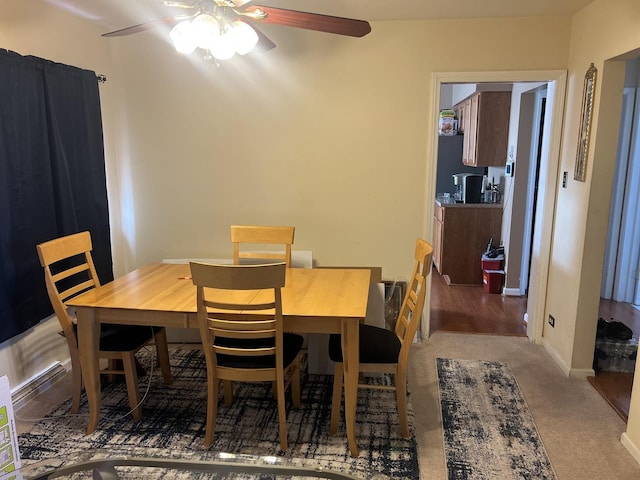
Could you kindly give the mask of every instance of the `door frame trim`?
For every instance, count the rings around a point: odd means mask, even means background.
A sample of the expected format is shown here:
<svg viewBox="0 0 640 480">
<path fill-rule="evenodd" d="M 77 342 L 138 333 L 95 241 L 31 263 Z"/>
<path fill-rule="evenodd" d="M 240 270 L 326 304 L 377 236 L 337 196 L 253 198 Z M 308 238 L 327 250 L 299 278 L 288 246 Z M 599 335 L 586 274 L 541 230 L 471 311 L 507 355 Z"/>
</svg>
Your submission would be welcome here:
<svg viewBox="0 0 640 480">
<path fill-rule="evenodd" d="M 431 126 L 426 133 L 427 147 L 427 171 L 428 179 L 425 190 L 425 212 L 423 229 L 426 233 L 426 238 L 433 238 L 433 222 L 429 221 L 433 218 L 437 164 L 433 159 L 437 158 L 437 120 L 440 108 L 440 90 L 443 83 L 492 83 L 549 82 L 548 96 L 552 96 L 554 100 L 546 105 L 550 112 L 550 136 L 546 150 L 548 154 L 546 161 L 542 160 L 540 182 L 540 188 L 544 188 L 543 194 L 539 195 L 534 236 L 534 246 L 529 293 L 527 305 L 527 335 L 532 343 L 541 344 L 544 324 L 554 216 L 560 159 L 562 127 L 566 94 L 567 70 L 533 70 L 528 71 L 474 72 L 433 72 L 431 102 L 428 110 L 431 121 L 427 124 Z M 430 330 L 430 313 L 426 307 L 421 329 L 422 338 L 428 338 Z M 431 281 L 429 276 L 427 291 L 429 297 Z"/>
</svg>

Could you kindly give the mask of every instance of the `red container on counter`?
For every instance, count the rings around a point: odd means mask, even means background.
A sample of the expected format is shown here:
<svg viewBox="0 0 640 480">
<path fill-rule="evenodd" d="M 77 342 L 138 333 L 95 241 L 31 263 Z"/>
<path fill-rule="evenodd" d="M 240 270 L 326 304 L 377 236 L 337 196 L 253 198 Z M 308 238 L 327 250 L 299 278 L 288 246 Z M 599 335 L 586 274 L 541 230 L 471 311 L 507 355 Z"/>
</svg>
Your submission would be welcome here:
<svg viewBox="0 0 640 480">
<path fill-rule="evenodd" d="M 501 270 L 503 267 L 504 255 L 499 255 L 494 258 L 490 258 L 483 254 L 481 261 L 482 270 Z"/>
</svg>

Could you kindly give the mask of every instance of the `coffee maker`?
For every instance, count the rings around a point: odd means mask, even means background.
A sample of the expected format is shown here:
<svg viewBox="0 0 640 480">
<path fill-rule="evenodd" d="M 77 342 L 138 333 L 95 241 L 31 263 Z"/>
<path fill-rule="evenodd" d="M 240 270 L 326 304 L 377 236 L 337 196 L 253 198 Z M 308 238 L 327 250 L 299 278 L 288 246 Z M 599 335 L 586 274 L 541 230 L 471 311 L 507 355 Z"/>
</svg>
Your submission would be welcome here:
<svg viewBox="0 0 640 480">
<path fill-rule="evenodd" d="M 457 189 L 456 193 L 454 195 L 457 202 L 464 203 L 481 203 L 481 198 L 484 175 L 466 173 L 452 174 L 453 182 Z"/>
</svg>

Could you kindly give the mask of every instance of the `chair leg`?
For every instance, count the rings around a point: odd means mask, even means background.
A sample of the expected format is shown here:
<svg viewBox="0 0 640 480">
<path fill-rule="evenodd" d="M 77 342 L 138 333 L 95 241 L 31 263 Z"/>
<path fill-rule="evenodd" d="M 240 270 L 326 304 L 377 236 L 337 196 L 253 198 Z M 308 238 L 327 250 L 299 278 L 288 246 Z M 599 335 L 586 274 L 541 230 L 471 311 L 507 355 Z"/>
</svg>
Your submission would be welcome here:
<svg viewBox="0 0 640 480">
<path fill-rule="evenodd" d="M 291 378 L 292 398 L 293 404 L 295 408 L 301 408 L 301 389 L 300 378 L 301 374 L 300 369 L 300 355 L 298 355 L 294 361 L 291 367 Z"/>
<path fill-rule="evenodd" d="M 330 433 L 335 434 L 337 433 L 340 414 L 340 408 L 342 395 L 343 377 L 344 373 L 343 371 L 343 363 L 335 363 L 333 390 L 331 411 L 330 428 Z"/>
<path fill-rule="evenodd" d="M 283 452 L 287 450 L 288 446 L 288 435 L 286 421 L 286 410 L 284 386 L 284 374 L 280 374 L 276 380 L 277 384 L 276 390 L 277 394 L 278 414 L 279 421 L 280 443 L 280 447 Z"/>
<path fill-rule="evenodd" d="M 138 388 L 138 377 L 135 362 L 135 353 L 125 353 L 122 358 L 129 400 L 134 420 L 139 421 L 142 416 Z"/>
<path fill-rule="evenodd" d="M 157 355 L 163 378 L 165 385 L 170 385 L 173 381 L 170 364 L 166 329 L 162 327 L 155 335 L 155 339 Z"/>
<path fill-rule="evenodd" d="M 215 425 L 217 414 L 218 392 L 218 380 L 214 378 L 208 373 L 207 390 L 207 409 L 206 430 L 204 444 L 204 448 L 209 449 L 213 442 L 213 438 L 215 431 Z M 226 386 L 228 382 L 231 386 L 231 382 L 225 381 L 224 383 L 226 392 Z"/>
<path fill-rule="evenodd" d="M 136 356 L 135 361 L 136 371 L 139 378 L 142 377 L 146 376 L 147 374 L 146 368 L 142 364 Z"/>
<path fill-rule="evenodd" d="M 79 408 L 82 389 L 82 373 L 79 356 L 77 349 L 75 351 L 70 349 L 72 384 L 72 402 L 71 413 L 76 414 L 79 412 Z"/>
<path fill-rule="evenodd" d="M 118 360 L 116 359 L 108 359 L 108 370 L 113 371 L 111 372 L 121 370 L 121 365 L 118 364 Z M 116 377 L 114 373 L 107 373 L 107 378 L 110 383 L 114 382 Z"/>
<path fill-rule="evenodd" d="M 71 413 L 75 414 L 79 414 L 79 410 L 82 388 L 82 376 L 80 368 L 76 368 L 72 367 L 72 380 L 73 384 L 72 389 L 72 402 Z"/>
<path fill-rule="evenodd" d="M 232 406 L 233 401 L 233 385 L 232 381 L 228 380 L 223 380 L 223 384 L 224 394 L 225 405 L 227 408 Z"/>
<path fill-rule="evenodd" d="M 409 439 L 409 432 L 407 412 L 407 384 L 406 369 L 403 373 L 399 370 L 394 379 L 396 389 L 397 405 L 401 436 Z"/>
</svg>

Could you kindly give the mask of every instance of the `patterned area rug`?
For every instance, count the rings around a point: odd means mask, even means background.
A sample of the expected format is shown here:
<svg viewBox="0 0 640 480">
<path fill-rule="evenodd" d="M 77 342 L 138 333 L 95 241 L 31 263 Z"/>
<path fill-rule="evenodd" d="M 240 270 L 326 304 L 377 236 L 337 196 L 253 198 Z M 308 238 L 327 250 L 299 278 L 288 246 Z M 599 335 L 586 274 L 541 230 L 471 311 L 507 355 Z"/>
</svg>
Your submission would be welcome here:
<svg viewBox="0 0 640 480">
<path fill-rule="evenodd" d="M 350 458 L 343 421 L 337 436 L 328 434 L 333 376 L 307 375 L 303 381 L 301 409 L 295 409 L 288 400 L 287 415 L 289 449 L 280 453 L 277 410 L 270 383 L 236 383 L 234 404 L 228 409 L 220 396 L 214 443 L 209 452 L 254 456 L 272 455 L 287 464 L 302 464 L 339 471 L 366 479 L 380 474 L 390 478 L 419 479 L 419 472 L 416 441 L 413 432 L 413 412 L 409 408 L 412 438 L 404 439 L 400 436 L 394 394 L 389 392 L 367 389 L 358 391 L 356 434 L 361 453 L 358 458 Z M 151 377 L 141 422 L 134 423 L 128 414 L 129 408 L 124 382 L 103 383 L 101 418 L 97 431 L 89 435 L 85 435 L 88 407 L 86 400 L 81 405 L 81 416 L 70 415 L 71 399 L 56 408 L 48 415 L 56 419 L 39 421 L 29 432 L 19 436 L 20 451 L 25 464 L 37 460 L 68 455 L 73 452 L 101 449 L 109 451 L 138 451 L 149 448 L 170 452 L 172 457 L 179 457 L 182 450 L 187 456 L 203 449 L 206 413 L 206 364 L 201 350 L 178 346 L 170 352 L 174 384 L 164 386 L 159 370 L 141 380 L 141 389 Z M 141 350 L 139 356 L 142 364 L 149 365 L 152 360 L 151 354 Z M 371 378 L 377 382 L 389 382 L 384 378 Z"/>
<path fill-rule="evenodd" d="M 437 358 L 437 366 L 448 479 L 553 479 L 557 478 L 538 433 L 534 421 L 509 365 L 497 362 L 456 360 Z"/>
</svg>

